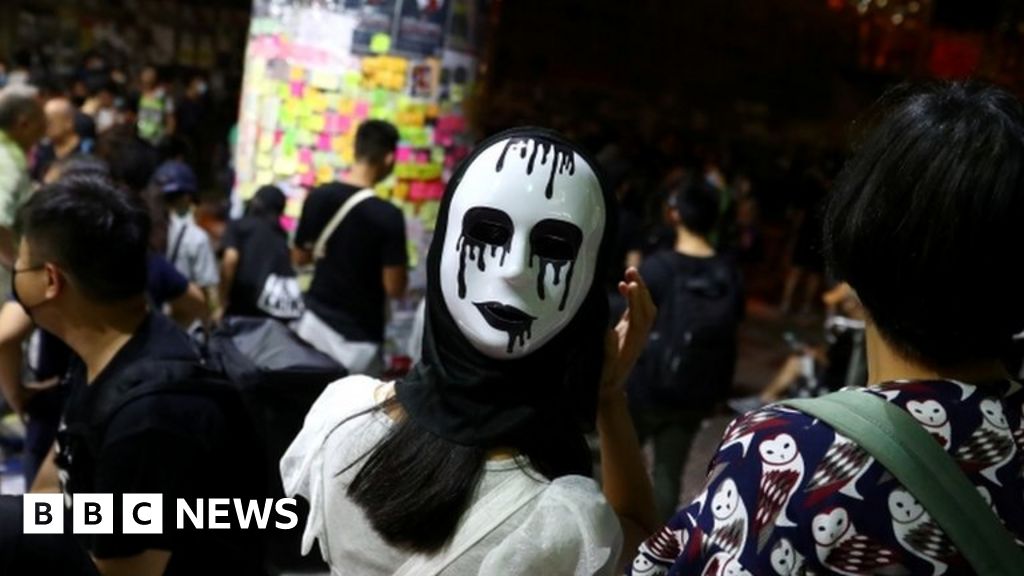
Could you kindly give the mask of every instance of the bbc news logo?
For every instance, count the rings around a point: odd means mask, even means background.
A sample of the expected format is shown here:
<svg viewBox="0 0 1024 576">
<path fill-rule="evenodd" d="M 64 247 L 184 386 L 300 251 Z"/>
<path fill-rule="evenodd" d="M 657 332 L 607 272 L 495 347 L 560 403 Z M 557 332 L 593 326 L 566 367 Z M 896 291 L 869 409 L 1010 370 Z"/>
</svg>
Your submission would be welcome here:
<svg viewBox="0 0 1024 576">
<path fill-rule="evenodd" d="M 274 529 L 287 530 L 297 527 L 296 500 L 292 498 L 279 499 L 249 500 L 222 498 L 197 499 L 193 502 L 178 498 L 175 507 L 176 529 L 230 529 L 235 527 L 231 521 L 233 512 L 238 528 L 267 530 L 276 512 L 277 519 L 273 523 Z M 121 534 L 162 534 L 164 527 L 164 507 L 162 494 L 126 494 L 121 495 Z M 75 534 L 114 534 L 114 494 L 79 493 L 72 496 L 72 529 Z M 59 534 L 64 532 L 64 496 L 60 494 L 25 494 L 24 498 L 23 519 L 23 533 L 28 534 Z"/>
</svg>

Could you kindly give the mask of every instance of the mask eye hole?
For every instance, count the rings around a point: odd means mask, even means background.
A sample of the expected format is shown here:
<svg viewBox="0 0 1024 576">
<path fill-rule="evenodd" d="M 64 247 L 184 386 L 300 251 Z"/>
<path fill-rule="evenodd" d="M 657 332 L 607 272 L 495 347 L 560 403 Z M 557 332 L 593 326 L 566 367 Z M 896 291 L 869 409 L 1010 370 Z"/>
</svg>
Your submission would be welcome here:
<svg viewBox="0 0 1024 576">
<path fill-rule="evenodd" d="M 582 233 L 578 227 L 571 223 L 563 221 L 548 219 L 537 223 L 532 230 L 530 240 L 533 254 L 547 260 L 556 261 L 569 261 L 576 259 L 582 240 Z"/>
<path fill-rule="evenodd" d="M 480 207 L 469 210 L 464 217 L 463 224 L 465 236 L 476 242 L 494 246 L 505 246 L 510 243 L 513 232 L 513 225 L 508 215 L 501 211 L 490 208 Z"/>
</svg>

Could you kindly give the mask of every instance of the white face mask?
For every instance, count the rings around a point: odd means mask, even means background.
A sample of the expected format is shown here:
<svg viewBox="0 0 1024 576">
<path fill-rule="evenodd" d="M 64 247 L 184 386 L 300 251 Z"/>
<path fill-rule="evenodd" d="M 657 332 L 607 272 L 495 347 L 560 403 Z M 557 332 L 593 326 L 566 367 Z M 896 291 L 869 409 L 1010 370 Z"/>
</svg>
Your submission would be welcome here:
<svg viewBox="0 0 1024 576">
<path fill-rule="evenodd" d="M 564 145 L 525 137 L 512 137 L 494 143 L 475 157 L 452 196 L 440 264 L 441 291 L 451 316 L 467 339 L 481 352 L 495 359 L 521 358 L 544 345 L 571 321 L 584 301 L 595 276 L 598 253 L 604 231 L 606 207 L 598 179 L 588 163 Z"/>
</svg>

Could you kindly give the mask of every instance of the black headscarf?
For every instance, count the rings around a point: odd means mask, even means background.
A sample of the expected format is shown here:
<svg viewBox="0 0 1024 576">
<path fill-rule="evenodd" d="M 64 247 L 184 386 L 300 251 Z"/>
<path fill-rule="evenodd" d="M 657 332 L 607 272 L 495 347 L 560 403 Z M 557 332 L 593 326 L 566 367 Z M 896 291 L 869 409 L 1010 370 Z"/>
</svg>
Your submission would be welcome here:
<svg viewBox="0 0 1024 576">
<path fill-rule="evenodd" d="M 434 435 L 455 444 L 485 448 L 509 447 L 572 451 L 576 472 L 589 474 L 589 459 L 582 433 L 593 429 L 608 317 L 607 297 L 601 282 L 615 234 L 615 199 L 603 183 L 597 164 L 581 149 L 550 130 L 528 127 L 508 130 L 486 140 L 462 163 L 446 187 L 427 261 L 427 299 L 421 360 L 406 378 L 396 383 L 396 396 L 410 419 Z M 579 310 L 568 324 L 546 344 L 520 359 L 497 360 L 482 353 L 461 333 L 445 303 L 441 290 L 440 269 L 451 200 L 468 166 L 489 146 L 509 138 L 536 140 L 556 150 L 570 150 L 580 156 L 596 174 L 606 206 L 603 235 L 590 288 Z M 545 195 L 524 195 L 523 202 L 546 202 Z"/>
</svg>

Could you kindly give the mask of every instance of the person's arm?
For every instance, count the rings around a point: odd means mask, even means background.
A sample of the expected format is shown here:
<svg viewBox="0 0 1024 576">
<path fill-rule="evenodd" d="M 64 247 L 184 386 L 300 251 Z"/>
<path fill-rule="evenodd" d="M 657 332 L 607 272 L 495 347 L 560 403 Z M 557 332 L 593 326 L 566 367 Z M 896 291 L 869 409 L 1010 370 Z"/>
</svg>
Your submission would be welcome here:
<svg viewBox="0 0 1024 576">
<path fill-rule="evenodd" d="M 313 248 L 321 233 L 333 214 L 322 206 L 323 191 L 319 189 L 312 189 L 305 200 L 295 231 L 291 253 L 293 264 L 297 267 L 307 266 L 314 263 L 313 256 Z"/>
<path fill-rule="evenodd" d="M 120 558 L 92 558 L 97 569 L 102 576 L 159 576 L 164 574 L 172 553 L 166 550 L 148 549 L 135 556 Z"/>
<path fill-rule="evenodd" d="M 305 266 L 313 263 L 313 257 L 312 250 L 297 246 L 291 248 L 291 256 L 293 264 L 298 267 Z"/>
<path fill-rule="evenodd" d="M 16 258 L 16 245 L 14 232 L 9 226 L 0 226 L 0 266 L 10 269 L 13 268 L 14 262 Z"/>
<path fill-rule="evenodd" d="M 204 293 L 200 287 L 193 283 L 188 283 L 186 290 L 177 297 L 168 302 L 171 317 L 179 326 L 187 327 L 197 320 L 205 322 L 209 314 L 209 310 Z"/>
<path fill-rule="evenodd" d="M 56 457 L 57 445 L 55 440 L 52 446 L 46 457 L 41 464 L 35 478 L 29 491 L 31 493 L 60 493 L 61 489 L 57 466 L 55 461 Z"/>
<path fill-rule="evenodd" d="M 395 299 L 402 298 L 406 292 L 408 281 L 408 273 L 405 265 L 399 266 L 385 266 L 383 269 L 383 274 L 382 278 L 385 291 L 388 297 Z"/>
<path fill-rule="evenodd" d="M 239 254 L 238 250 L 232 247 L 227 247 L 224 252 L 221 263 L 220 274 L 219 294 L 221 309 L 225 309 L 229 306 L 230 300 L 230 294 L 234 283 L 239 261 Z"/>
<path fill-rule="evenodd" d="M 406 239 L 405 221 L 402 212 L 396 208 L 392 208 L 385 227 L 382 231 L 381 256 L 381 261 L 383 265 L 382 280 L 385 291 L 388 297 L 395 299 L 404 297 L 408 282 L 408 245 Z"/>
<path fill-rule="evenodd" d="M 625 272 L 625 281 L 619 283 L 619 291 L 627 300 L 628 306 L 617 326 L 608 334 L 597 417 L 597 428 L 600 442 L 603 491 L 609 503 L 619 517 L 624 537 L 623 550 L 632 551 L 658 527 L 652 487 L 648 477 L 639 441 L 629 411 L 624 385 L 632 368 L 643 349 L 657 312 L 646 287 L 635 267 Z"/>
<path fill-rule="evenodd" d="M 30 336 L 33 325 L 31 319 L 19 303 L 12 301 L 7 301 L 0 308 L 0 391 L 8 404 L 17 414 L 22 415 L 31 392 L 22 385 L 22 344 Z"/>
</svg>

